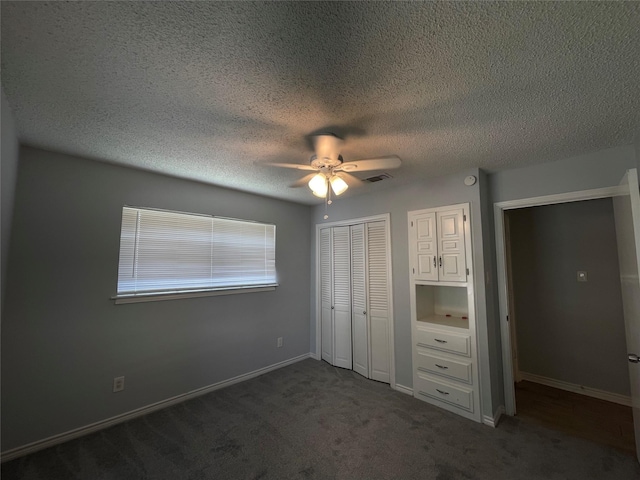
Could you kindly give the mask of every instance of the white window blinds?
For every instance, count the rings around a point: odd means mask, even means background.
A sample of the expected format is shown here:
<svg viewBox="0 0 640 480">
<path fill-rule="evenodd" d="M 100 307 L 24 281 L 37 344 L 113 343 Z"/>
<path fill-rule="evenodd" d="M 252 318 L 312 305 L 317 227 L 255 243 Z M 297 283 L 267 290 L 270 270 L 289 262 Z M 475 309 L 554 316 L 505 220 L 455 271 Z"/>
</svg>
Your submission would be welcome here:
<svg viewBox="0 0 640 480">
<path fill-rule="evenodd" d="M 275 225 L 158 210 L 123 207 L 117 292 L 119 296 L 127 295 L 206 290 L 233 289 L 248 287 L 276 286 L 275 255 Z"/>
</svg>

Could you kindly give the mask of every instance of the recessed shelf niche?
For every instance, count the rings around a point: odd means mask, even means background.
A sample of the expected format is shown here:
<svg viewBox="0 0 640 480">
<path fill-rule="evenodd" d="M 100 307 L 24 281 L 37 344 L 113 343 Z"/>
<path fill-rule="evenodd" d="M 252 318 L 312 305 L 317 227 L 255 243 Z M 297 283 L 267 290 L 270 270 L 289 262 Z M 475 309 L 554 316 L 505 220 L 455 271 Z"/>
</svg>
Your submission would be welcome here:
<svg viewBox="0 0 640 480">
<path fill-rule="evenodd" d="M 464 329 L 469 329 L 467 288 L 454 286 L 425 285 L 415 284 L 416 294 L 416 307 L 417 321 L 431 324 Z"/>
</svg>

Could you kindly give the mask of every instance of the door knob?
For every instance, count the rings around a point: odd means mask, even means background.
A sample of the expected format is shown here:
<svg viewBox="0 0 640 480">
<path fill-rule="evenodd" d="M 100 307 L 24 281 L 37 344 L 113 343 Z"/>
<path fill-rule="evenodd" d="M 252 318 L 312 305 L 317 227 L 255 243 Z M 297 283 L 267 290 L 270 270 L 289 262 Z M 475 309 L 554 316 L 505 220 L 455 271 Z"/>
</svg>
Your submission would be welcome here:
<svg viewBox="0 0 640 480">
<path fill-rule="evenodd" d="M 634 363 L 640 363 L 640 356 L 639 356 L 636 354 L 628 354 L 628 358 L 629 362 Z"/>
<path fill-rule="evenodd" d="M 334 306 L 331 306 L 331 309 L 334 310 Z"/>
<path fill-rule="evenodd" d="M 366 315 L 366 311 L 363 311 L 363 315 Z"/>
</svg>

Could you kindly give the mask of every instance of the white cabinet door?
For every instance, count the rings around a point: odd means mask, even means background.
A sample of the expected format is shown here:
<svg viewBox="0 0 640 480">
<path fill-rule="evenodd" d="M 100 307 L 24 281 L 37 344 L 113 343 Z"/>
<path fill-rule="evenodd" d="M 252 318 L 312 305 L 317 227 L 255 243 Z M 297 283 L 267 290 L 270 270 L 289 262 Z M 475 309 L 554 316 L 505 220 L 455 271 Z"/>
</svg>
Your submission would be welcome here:
<svg viewBox="0 0 640 480">
<path fill-rule="evenodd" d="M 420 280 L 438 280 L 437 255 L 436 213 L 429 213 L 416 216 L 412 221 L 410 228 L 413 247 L 413 274 L 415 279 Z"/>
<path fill-rule="evenodd" d="M 437 212 L 438 263 L 438 267 L 439 273 L 438 277 L 439 281 L 451 281 L 462 282 L 466 281 L 466 264 L 464 226 L 464 212 L 462 208 L 459 209 Z"/>
<path fill-rule="evenodd" d="M 333 300 L 332 306 L 333 314 L 333 365 L 350 369 L 352 368 L 351 309 L 350 228 L 350 227 L 333 227 L 333 290 L 332 294 Z"/>
<path fill-rule="evenodd" d="M 333 364 L 333 333 L 332 310 L 332 294 L 333 288 L 332 283 L 332 233 L 330 228 L 320 230 L 320 278 L 321 284 L 320 288 L 321 298 L 321 358 L 331 364 Z"/>
<path fill-rule="evenodd" d="M 412 270 L 413 280 L 434 281 L 467 282 L 464 223 L 464 208 L 451 209 L 438 210 L 422 213 L 417 213 L 410 218 L 410 229 Z"/>
<path fill-rule="evenodd" d="M 369 379 L 369 339 L 366 307 L 367 303 L 366 261 L 365 248 L 365 231 L 364 224 L 351 226 L 351 263 L 352 315 L 353 359 L 353 370 Z"/>
<path fill-rule="evenodd" d="M 626 333 L 626 340 L 629 358 L 629 368 L 637 457 L 640 462 L 640 364 L 638 360 L 640 352 L 640 197 L 637 171 L 633 169 L 628 171 L 621 183 L 621 195 L 614 197 L 614 211 L 622 291 L 623 309 Z"/>
<path fill-rule="evenodd" d="M 366 241 L 367 253 L 368 315 L 370 327 L 370 353 L 371 365 L 370 374 L 372 379 L 390 384 L 390 366 L 389 335 L 390 313 L 389 282 L 388 248 L 385 222 L 373 222 L 367 224 Z"/>
</svg>

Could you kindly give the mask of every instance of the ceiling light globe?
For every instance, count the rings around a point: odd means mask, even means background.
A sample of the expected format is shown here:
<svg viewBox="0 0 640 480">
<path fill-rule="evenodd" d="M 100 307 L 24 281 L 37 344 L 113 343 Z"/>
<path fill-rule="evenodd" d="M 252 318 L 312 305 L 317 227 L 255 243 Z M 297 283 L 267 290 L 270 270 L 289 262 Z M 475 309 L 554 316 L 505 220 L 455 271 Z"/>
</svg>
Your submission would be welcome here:
<svg viewBox="0 0 640 480">
<path fill-rule="evenodd" d="M 325 176 L 321 173 L 317 173 L 307 184 L 312 191 L 315 196 L 322 198 L 326 197 L 328 189 L 327 180 Z"/>
<path fill-rule="evenodd" d="M 337 176 L 333 176 L 330 180 L 331 185 L 332 189 L 335 194 L 335 195 L 339 195 L 345 192 L 348 188 L 348 186 L 346 182 L 341 178 Z"/>
</svg>

